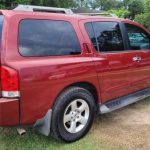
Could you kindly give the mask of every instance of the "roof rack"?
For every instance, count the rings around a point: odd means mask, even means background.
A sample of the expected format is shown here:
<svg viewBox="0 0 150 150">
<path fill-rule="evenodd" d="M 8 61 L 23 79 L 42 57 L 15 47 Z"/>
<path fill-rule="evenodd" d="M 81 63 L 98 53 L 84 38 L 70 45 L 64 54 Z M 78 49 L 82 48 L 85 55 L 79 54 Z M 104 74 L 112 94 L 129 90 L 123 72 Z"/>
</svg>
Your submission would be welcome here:
<svg viewBox="0 0 150 150">
<path fill-rule="evenodd" d="M 51 7 L 38 6 L 30 5 L 19 5 L 13 10 L 20 11 L 24 11 L 37 12 L 41 12 L 56 13 L 69 14 L 73 14 L 72 10 L 70 9 L 61 8 Z"/>
</svg>

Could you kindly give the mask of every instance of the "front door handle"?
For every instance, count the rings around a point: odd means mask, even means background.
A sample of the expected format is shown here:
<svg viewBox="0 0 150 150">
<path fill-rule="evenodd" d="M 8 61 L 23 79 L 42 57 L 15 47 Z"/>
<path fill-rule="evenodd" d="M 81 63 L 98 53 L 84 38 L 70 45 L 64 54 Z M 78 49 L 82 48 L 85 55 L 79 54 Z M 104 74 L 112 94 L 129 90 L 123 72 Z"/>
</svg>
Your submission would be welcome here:
<svg viewBox="0 0 150 150">
<path fill-rule="evenodd" d="M 143 59 L 140 57 L 133 57 L 133 61 L 135 62 L 139 62 Z"/>
</svg>

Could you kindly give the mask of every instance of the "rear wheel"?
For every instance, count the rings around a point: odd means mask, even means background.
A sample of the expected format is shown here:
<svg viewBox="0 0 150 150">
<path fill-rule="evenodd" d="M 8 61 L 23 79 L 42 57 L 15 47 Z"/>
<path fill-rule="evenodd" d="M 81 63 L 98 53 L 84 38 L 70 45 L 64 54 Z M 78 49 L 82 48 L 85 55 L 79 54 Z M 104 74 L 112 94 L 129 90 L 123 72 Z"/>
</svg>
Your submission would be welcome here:
<svg viewBox="0 0 150 150">
<path fill-rule="evenodd" d="M 84 136 L 89 130 L 90 129 L 94 119 L 95 113 L 95 102 L 93 97 L 91 93 L 85 89 L 78 87 L 70 87 L 61 94 L 57 99 L 55 104 L 53 108 L 52 118 L 51 131 L 53 137 L 57 139 L 62 140 L 66 142 L 72 142 L 77 140 Z"/>
</svg>

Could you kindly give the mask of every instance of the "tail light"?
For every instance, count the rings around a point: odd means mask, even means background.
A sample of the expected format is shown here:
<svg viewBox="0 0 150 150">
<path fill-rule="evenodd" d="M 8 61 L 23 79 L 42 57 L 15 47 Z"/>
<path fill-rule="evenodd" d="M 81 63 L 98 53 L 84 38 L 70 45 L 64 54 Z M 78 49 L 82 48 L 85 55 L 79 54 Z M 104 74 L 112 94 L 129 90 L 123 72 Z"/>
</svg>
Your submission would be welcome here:
<svg viewBox="0 0 150 150">
<path fill-rule="evenodd" d="M 2 95 L 3 97 L 10 98 L 19 97 L 20 95 L 19 88 L 18 75 L 17 71 L 11 68 L 5 66 L 1 66 L 1 81 Z"/>
</svg>

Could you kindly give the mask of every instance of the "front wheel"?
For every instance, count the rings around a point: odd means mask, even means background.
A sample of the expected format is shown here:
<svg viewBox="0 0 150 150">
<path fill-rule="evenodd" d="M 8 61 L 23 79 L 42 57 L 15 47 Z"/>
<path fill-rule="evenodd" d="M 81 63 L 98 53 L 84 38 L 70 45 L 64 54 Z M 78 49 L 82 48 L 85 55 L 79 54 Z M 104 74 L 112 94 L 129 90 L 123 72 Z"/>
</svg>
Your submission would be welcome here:
<svg viewBox="0 0 150 150">
<path fill-rule="evenodd" d="M 77 140 L 84 136 L 89 130 L 90 129 L 94 119 L 95 113 L 95 102 L 93 97 L 91 93 L 85 89 L 78 87 L 70 87 L 61 94 L 57 99 L 55 104 L 53 108 L 52 118 L 51 131 L 53 137 L 57 139 L 62 140 L 66 142 L 72 142 Z"/>
</svg>

